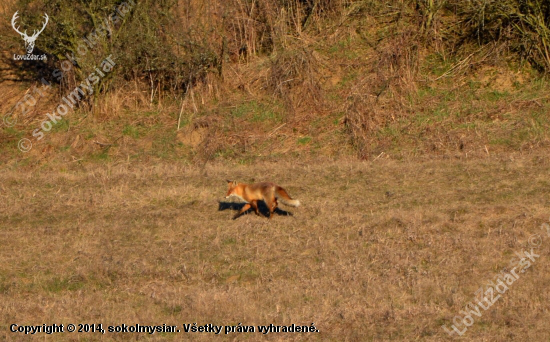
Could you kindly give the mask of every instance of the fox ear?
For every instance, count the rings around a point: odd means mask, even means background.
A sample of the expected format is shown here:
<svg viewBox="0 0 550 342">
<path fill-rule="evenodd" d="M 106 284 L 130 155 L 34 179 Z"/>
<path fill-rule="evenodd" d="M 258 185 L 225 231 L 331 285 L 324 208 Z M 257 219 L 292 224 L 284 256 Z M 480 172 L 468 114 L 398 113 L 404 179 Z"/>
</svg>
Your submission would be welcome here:
<svg viewBox="0 0 550 342">
<path fill-rule="evenodd" d="M 227 183 L 232 183 L 235 181 L 230 180 L 226 180 Z"/>
</svg>

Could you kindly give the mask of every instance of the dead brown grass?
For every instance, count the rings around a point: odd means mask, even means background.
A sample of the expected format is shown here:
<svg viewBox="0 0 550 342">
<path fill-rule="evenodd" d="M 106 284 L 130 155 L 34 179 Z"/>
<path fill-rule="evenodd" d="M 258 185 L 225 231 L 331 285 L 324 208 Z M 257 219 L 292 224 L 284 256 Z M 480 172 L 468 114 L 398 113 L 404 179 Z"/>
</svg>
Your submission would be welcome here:
<svg viewBox="0 0 550 342">
<path fill-rule="evenodd" d="M 240 166 L 229 164 L 206 164 L 204 170 L 181 163 L 135 164 L 55 164 L 22 172 L 24 168 L 5 168 L 0 177 L 0 246 L 0 338 L 7 340 L 24 339 L 9 332 L 10 323 L 41 325 L 45 323 L 159 324 L 210 323 L 221 325 L 242 324 L 315 324 L 321 333 L 310 335 L 276 334 L 238 334 L 216 337 L 225 340 L 314 340 L 347 341 L 419 340 L 437 341 L 449 339 L 440 326 L 450 322 L 474 296 L 475 291 L 507 265 L 514 252 L 524 250 L 532 233 L 543 233 L 539 226 L 548 220 L 548 154 L 528 155 L 509 154 L 480 159 L 435 159 L 399 161 L 379 158 L 372 162 L 284 160 Z M 549 301 L 548 295 L 550 238 L 545 237 L 539 250 L 540 258 L 465 334 L 463 340 L 503 341 L 529 338 L 535 341 L 549 340 L 550 332 L 545 318 Z M 232 222 L 233 210 L 218 210 L 227 177 L 247 181 L 277 181 L 304 204 L 299 209 L 284 207 L 294 216 L 276 216 L 271 220 L 248 214 Z M 108 334 L 64 334 L 47 337 L 56 340 L 179 340 L 183 337 L 199 341 L 213 341 L 211 334 L 181 334 L 164 335 Z"/>
</svg>

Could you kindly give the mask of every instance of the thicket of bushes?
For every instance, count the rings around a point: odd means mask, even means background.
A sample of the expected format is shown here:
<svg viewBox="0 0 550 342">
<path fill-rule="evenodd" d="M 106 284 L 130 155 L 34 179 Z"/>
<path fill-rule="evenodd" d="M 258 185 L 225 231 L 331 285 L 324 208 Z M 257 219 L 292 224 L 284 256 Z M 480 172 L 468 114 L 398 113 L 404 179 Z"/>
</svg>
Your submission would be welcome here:
<svg viewBox="0 0 550 342">
<path fill-rule="evenodd" d="M 166 89 L 185 89 L 186 85 L 197 81 L 208 72 L 219 72 L 225 61 L 249 58 L 254 55 L 270 54 L 288 48 L 288 37 L 299 35 L 305 31 L 321 38 L 327 19 L 344 20 L 346 16 L 370 16 L 386 23 L 407 20 L 407 28 L 414 36 L 414 44 L 429 44 L 435 41 L 441 42 L 448 53 L 455 53 L 466 45 L 504 44 L 519 58 L 530 62 L 542 72 L 550 71 L 550 2 L 543 0 L 393 0 L 383 1 L 361 0 L 226 0 L 204 1 L 200 0 L 137 0 L 128 15 L 112 26 L 112 31 L 101 37 L 98 45 L 80 60 L 76 73 L 82 75 L 103 56 L 114 53 L 120 57 L 118 75 L 126 80 L 137 78 L 145 79 L 149 82 L 161 82 Z M 82 39 L 103 26 L 105 20 L 124 1 L 118 0 L 95 0 L 87 1 L 45 0 L 39 5 L 32 6 L 24 15 L 39 17 L 45 12 L 52 18 L 49 29 L 40 36 L 46 40 L 45 51 L 61 60 L 66 59 L 66 53 L 78 55 L 78 47 Z M 24 8 L 28 1 L 21 0 L 17 8 Z"/>
<path fill-rule="evenodd" d="M 384 98 L 383 93 L 389 89 L 398 96 L 404 96 L 408 86 L 415 81 L 420 68 L 419 51 L 432 50 L 449 59 L 459 60 L 481 51 L 498 50 L 501 57 L 527 62 L 542 73 L 550 72 L 550 2 L 546 0 L 218 0 L 133 0 L 135 4 L 126 15 L 115 23 L 111 22 L 107 33 L 98 37 L 95 47 L 79 58 L 76 66 L 66 73 L 61 81 L 61 93 L 71 89 L 89 74 L 101 59 L 110 54 L 117 56 L 117 67 L 112 78 L 104 79 L 98 87 L 97 95 L 106 92 L 114 85 L 127 84 L 132 81 L 151 88 L 151 100 L 158 89 L 179 97 L 211 74 L 221 78 L 228 63 L 245 63 L 255 56 L 271 56 L 270 72 L 262 88 L 279 97 L 289 110 L 299 102 L 319 103 L 322 99 L 318 65 L 313 50 L 295 38 L 325 39 L 326 31 L 368 18 L 372 26 L 387 33 L 378 37 L 366 37 L 365 42 L 374 48 L 378 58 L 370 59 L 372 73 L 357 80 L 355 95 L 350 96 L 346 108 L 346 128 L 361 156 L 368 153 L 368 133 L 383 124 L 400 109 L 399 101 Z M 90 0 L 86 1 L 48 0 L 27 7 L 28 0 L 20 0 L 17 8 L 28 8 L 24 15 L 38 18 L 45 12 L 51 16 L 50 26 L 41 36 L 41 48 L 55 58 L 49 60 L 51 70 L 56 69 L 68 54 L 78 55 L 82 39 L 103 28 L 106 19 L 125 1 L 119 0 Z"/>
</svg>

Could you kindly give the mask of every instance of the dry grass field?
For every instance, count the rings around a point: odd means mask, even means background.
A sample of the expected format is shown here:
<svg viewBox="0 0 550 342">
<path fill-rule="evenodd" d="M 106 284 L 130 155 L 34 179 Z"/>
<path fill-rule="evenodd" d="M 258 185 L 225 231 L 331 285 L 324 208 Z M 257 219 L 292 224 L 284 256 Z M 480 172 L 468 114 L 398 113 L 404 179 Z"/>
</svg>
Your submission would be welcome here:
<svg viewBox="0 0 550 342">
<path fill-rule="evenodd" d="M 26 340 L 30 337 L 10 332 L 11 324 L 25 325 L 60 324 L 102 324 L 105 330 L 111 325 L 177 325 L 180 333 L 83 333 L 37 334 L 34 338 L 47 341 L 90 340 L 166 340 L 371 341 L 454 340 L 440 327 L 445 324 L 450 330 L 454 318 L 476 297 L 475 292 L 507 267 L 516 252 L 531 251 L 532 234 L 539 234 L 538 258 L 487 311 L 483 310 L 459 340 L 484 341 L 549 340 L 550 239 L 540 226 L 550 220 L 549 154 L 542 152 L 522 155 L 512 153 L 467 159 L 463 156 L 396 161 L 382 158 L 366 162 L 337 160 L 265 161 L 240 166 L 221 161 L 201 169 L 181 163 L 117 163 L 58 166 L 3 168 L 0 177 L 0 251 L 0 340 Z M 226 177 L 248 182 L 266 180 L 277 182 L 303 203 L 300 208 L 281 207 L 282 211 L 271 220 L 251 214 L 230 220 L 239 204 L 225 203 Z M 203 324 L 256 326 L 256 333 L 184 333 L 183 324 Z M 258 333 L 257 325 L 310 325 L 315 322 L 317 333 Z"/>
</svg>

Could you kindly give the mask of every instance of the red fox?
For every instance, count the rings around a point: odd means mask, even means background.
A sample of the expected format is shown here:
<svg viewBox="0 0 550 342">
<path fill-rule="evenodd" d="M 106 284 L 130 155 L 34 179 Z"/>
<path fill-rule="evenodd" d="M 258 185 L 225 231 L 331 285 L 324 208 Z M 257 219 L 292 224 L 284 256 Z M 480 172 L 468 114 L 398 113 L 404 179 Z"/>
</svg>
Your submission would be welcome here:
<svg viewBox="0 0 550 342">
<path fill-rule="evenodd" d="M 269 210 L 269 219 L 271 219 L 278 204 L 277 198 L 281 198 L 282 202 L 287 205 L 295 207 L 299 206 L 300 202 L 291 198 L 284 188 L 270 182 L 266 182 L 251 184 L 238 183 L 235 181 L 227 180 L 229 188 L 226 197 L 236 196 L 247 202 L 233 218 L 235 219 L 252 207 L 257 215 L 260 215 L 257 204 L 257 201 L 262 200 L 264 201 Z"/>
</svg>

